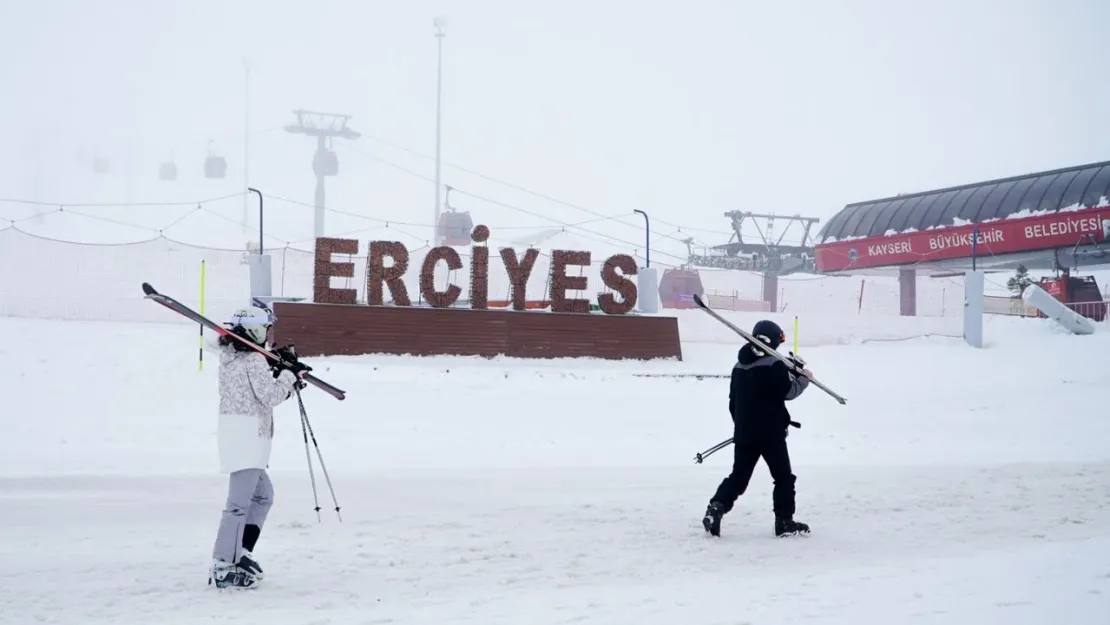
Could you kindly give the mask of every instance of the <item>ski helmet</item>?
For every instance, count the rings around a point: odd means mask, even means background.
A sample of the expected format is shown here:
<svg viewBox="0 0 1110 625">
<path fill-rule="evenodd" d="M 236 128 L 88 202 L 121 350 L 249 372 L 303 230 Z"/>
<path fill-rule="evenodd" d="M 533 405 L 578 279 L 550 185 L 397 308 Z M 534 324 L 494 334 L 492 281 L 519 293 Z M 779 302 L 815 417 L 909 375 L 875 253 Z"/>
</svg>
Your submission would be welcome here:
<svg viewBox="0 0 1110 625">
<path fill-rule="evenodd" d="M 259 345 L 265 345 L 267 340 L 269 331 L 275 320 L 273 313 L 268 309 L 255 306 L 250 306 L 238 310 L 232 315 L 229 324 L 232 330 Z"/>
<path fill-rule="evenodd" d="M 784 332 L 776 323 L 770 320 L 760 320 L 754 327 L 751 333 L 758 339 L 770 346 L 773 349 L 777 349 L 786 339 Z"/>
</svg>

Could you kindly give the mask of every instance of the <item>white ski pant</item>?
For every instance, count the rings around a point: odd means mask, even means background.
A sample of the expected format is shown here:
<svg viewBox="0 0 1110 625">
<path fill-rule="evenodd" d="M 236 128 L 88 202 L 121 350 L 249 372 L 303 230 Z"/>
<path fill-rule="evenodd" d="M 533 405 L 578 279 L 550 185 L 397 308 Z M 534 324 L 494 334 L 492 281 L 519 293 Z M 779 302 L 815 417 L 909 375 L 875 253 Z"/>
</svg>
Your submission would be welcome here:
<svg viewBox="0 0 1110 625">
<path fill-rule="evenodd" d="M 219 526 L 213 550 L 213 559 L 231 563 L 238 562 L 242 544 L 244 529 L 247 524 L 263 526 L 273 501 L 273 487 L 267 472 L 262 469 L 245 469 L 230 473 L 228 495 Z"/>
</svg>

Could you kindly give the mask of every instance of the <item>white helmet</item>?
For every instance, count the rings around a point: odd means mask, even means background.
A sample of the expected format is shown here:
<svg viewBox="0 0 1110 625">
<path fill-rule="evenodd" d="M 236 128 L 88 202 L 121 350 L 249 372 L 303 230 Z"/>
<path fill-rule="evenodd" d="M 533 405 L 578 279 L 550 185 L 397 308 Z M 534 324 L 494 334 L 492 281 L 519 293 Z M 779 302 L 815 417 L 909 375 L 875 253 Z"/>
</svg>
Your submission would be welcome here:
<svg viewBox="0 0 1110 625">
<path fill-rule="evenodd" d="M 231 317 L 231 321 L 227 324 L 234 331 L 240 328 L 244 336 L 259 345 L 265 345 L 269 331 L 275 320 L 273 313 L 270 309 L 253 306 L 237 310 Z"/>
</svg>

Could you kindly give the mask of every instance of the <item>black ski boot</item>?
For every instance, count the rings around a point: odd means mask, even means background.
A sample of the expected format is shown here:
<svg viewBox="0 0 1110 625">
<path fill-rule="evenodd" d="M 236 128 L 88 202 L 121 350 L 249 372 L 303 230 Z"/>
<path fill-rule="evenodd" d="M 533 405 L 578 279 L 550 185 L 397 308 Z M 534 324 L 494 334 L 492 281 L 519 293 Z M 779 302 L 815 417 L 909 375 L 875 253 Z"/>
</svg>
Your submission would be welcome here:
<svg viewBox="0 0 1110 625">
<path fill-rule="evenodd" d="M 262 569 L 250 551 L 243 549 L 241 552 L 237 567 L 252 574 L 258 581 L 262 581 L 264 576 Z"/>
<path fill-rule="evenodd" d="M 260 536 L 261 527 L 254 524 L 247 524 L 244 529 L 240 557 L 237 566 L 255 576 L 258 581 L 262 581 L 264 575 L 262 569 L 252 552 Z"/>
<path fill-rule="evenodd" d="M 720 524 L 724 513 L 721 504 L 712 501 L 707 508 L 702 522 L 705 530 L 713 536 L 720 537 Z"/>
<path fill-rule="evenodd" d="M 801 534 L 807 534 L 811 531 L 807 524 L 795 521 L 791 518 L 776 518 L 775 525 L 775 533 L 776 537 L 793 536 Z"/>
</svg>

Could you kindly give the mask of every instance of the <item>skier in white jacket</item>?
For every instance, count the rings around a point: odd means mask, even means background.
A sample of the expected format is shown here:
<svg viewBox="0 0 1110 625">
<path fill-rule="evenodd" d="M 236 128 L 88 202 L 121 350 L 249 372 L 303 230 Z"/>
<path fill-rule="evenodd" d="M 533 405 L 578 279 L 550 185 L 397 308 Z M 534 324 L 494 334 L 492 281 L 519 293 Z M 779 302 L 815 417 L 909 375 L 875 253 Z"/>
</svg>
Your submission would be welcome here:
<svg viewBox="0 0 1110 625">
<path fill-rule="evenodd" d="M 219 341 L 219 394 L 218 447 L 221 472 L 229 474 L 228 495 L 213 549 L 213 560 L 209 583 L 221 588 L 233 587 L 250 588 L 262 579 L 262 571 L 252 553 L 272 504 L 273 488 L 267 472 L 274 430 L 273 408 L 291 397 L 294 387 L 304 388 L 303 378 L 310 368 L 298 361 L 290 347 L 278 351 L 284 359 L 291 362 L 291 368 L 272 368 L 270 360 L 232 337 L 222 336 Z M 269 309 L 247 307 L 236 312 L 227 326 L 233 333 L 266 348 L 275 316 Z"/>
</svg>

